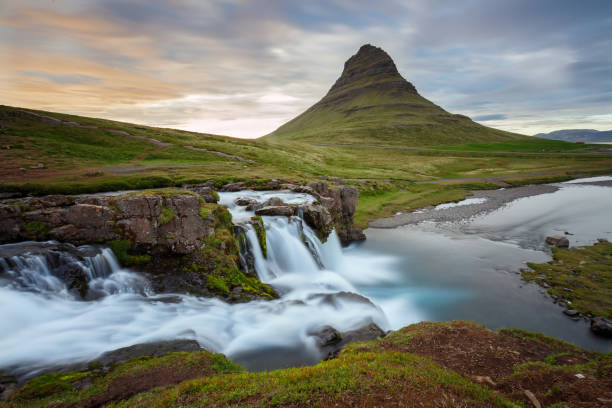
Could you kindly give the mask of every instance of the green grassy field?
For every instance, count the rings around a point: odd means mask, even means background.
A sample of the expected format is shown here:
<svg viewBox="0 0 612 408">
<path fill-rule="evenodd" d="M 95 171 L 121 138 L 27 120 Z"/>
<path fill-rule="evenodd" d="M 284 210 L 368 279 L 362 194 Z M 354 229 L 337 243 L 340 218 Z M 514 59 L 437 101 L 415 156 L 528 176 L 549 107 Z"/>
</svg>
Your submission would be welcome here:
<svg viewBox="0 0 612 408">
<path fill-rule="evenodd" d="M 418 185 L 413 183 L 442 179 L 496 177 L 506 180 L 511 184 L 553 181 L 579 174 L 612 172 L 612 153 L 595 152 L 593 146 L 543 140 L 528 139 L 524 142 L 479 144 L 480 151 L 474 153 L 475 145 L 455 145 L 447 151 L 443 145 L 432 149 L 333 145 L 325 146 L 293 141 L 278 142 L 267 139 L 249 140 L 152 127 L 39 111 L 32 112 L 98 128 L 73 127 L 46 123 L 32 116 L 19 114 L 20 108 L 0 107 L 0 122 L 3 126 L 0 138 L 0 190 L 36 194 L 66 193 L 72 194 L 119 190 L 165 187 L 215 180 L 219 184 L 236 180 L 258 181 L 280 179 L 300 183 L 333 177 L 358 187 L 362 192 L 356 216 L 359 224 L 365 226 L 373 218 L 442 202 L 462 199 L 473 189 L 494 187 L 479 180 L 426 185 Z M 213 153 L 191 150 L 187 146 L 238 156 L 241 160 Z M 161 146 L 146 139 L 153 138 L 169 145 Z M 548 174 L 539 177 L 526 175 L 543 172 Z M 130 137 L 109 130 L 128 132 Z M 45 168 L 34 168 L 39 162 Z"/>
</svg>

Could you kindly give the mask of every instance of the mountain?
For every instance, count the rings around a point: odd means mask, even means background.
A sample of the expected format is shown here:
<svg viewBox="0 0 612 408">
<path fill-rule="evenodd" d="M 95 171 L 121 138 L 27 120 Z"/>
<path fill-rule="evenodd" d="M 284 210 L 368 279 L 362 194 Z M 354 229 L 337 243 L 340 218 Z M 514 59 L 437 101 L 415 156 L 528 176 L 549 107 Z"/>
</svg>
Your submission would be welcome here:
<svg viewBox="0 0 612 408">
<path fill-rule="evenodd" d="M 535 137 L 572 142 L 585 142 L 589 143 L 608 142 L 612 142 L 612 130 L 604 131 L 599 131 L 591 129 L 566 129 L 564 130 L 559 130 L 548 133 L 540 133 L 535 135 Z"/>
<path fill-rule="evenodd" d="M 414 85 L 401 76 L 390 56 L 380 48 L 368 44 L 362 46 L 357 53 L 346 61 L 342 74 L 323 98 L 303 113 L 264 137 L 264 140 L 279 141 L 293 140 L 298 141 L 361 144 L 390 144 L 413 145 L 457 144 L 472 142 L 502 141 L 524 137 L 518 135 L 486 127 L 476 123 L 466 116 L 449 113 L 420 95 Z"/>
</svg>

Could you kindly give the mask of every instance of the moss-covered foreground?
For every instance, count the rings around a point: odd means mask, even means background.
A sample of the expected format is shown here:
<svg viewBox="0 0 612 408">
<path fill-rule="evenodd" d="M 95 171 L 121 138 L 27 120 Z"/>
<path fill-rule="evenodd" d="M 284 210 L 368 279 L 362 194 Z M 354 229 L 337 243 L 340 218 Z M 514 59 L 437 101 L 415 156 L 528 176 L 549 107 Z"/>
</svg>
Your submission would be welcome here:
<svg viewBox="0 0 612 408">
<path fill-rule="evenodd" d="M 605 401 L 612 398 L 612 355 L 584 351 L 575 346 L 540 334 L 514 329 L 505 329 L 496 333 L 471 322 L 454 321 L 438 323 L 425 322 L 409 326 L 378 340 L 350 344 L 337 359 L 325 361 L 311 367 L 293 368 L 260 373 L 246 372 L 222 356 L 206 352 L 177 353 L 158 358 L 144 358 L 132 360 L 107 372 L 97 371 L 46 375 L 33 380 L 12 395 L 10 401 L 0 407 L 91 407 L 95 406 L 122 407 L 352 407 L 531 407 L 524 390 L 529 390 L 545 407 L 605 407 Z"/>
<path fill-rule="evenodd" d="M 601 242 L 592 246 L 566 249 L 553 248 L 553 260 L 547 263 L 539 264 L 530 263 L 529 267 L 533 270 L 522 273 L 523 278 L 537 283 L 545 287 L 550 295 L 569 302 L 570 308 L 576 310 L 581 313 L 612 318 L 612 243 L 606 242 Z"/>
</svg>

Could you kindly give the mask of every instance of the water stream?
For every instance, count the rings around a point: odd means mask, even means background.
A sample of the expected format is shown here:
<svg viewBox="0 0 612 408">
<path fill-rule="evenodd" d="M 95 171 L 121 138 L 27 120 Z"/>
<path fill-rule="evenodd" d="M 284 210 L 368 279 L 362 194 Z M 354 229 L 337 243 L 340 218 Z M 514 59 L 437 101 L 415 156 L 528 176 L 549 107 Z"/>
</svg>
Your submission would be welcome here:
<svg viewBox="0 0 612 408">
<path fill-rule="evenodd" d="M 246 234 L 259 278 L 275 287 L 283 295 L 277 300 L 228 305 L 220 300 L 183 295 L 161 295 L 152 293 L 142 275 L 120 268 L 108 248 L 58 246 L 52 243 L 25 243 L 0 246 L 0 362 L 0 368 L 26 376 L 57 365 L 93 359 L 105 351 L 144 342 L 181 338 L 195 339 L 206 349 L 221 352 L 250 369 L 260 370 L 315 363 L 322 357 L 307 331 L 320 325 L 330 325 L 343 332 L 373 321 L 386 331 L 424 320 L 473 319 L 493 328 L 511 326 L 544 332 L 600 351 L 612 351 L 612 342 L 591 335 L 586 322 L 568 320 L 536 285 L 524 283 L 515 272 L 528 261 L 543 262 L 551 259 L 542 244 L 545 234 L 571 232 L 572 245 L 592 243 L 598 236 L 612 239 L 612 187 L 565 184 L 555 193 L 520 199 L 494 212 L 464 223 L 444 225 L 427 222 L 403 228 L 367 231 L 367 241 L 342 249 L 334 232 L 324 244 L 299 217 L 264 217 L 267 235 L 268 258 L 262 255 L 254 230 L 248 224 Z M 221 193 L 221 203 L 229 207 L 235 223 L 247 220 L 253 213 L 232 203 L 238 197 L 249 197 L 261 202 L 273 196 L 294 203 L 314 201 L 309 195 L 284 192 L 249 192 Z M 76 272 L 85 277 L 92 296 L 84 302 L 57 277 Z"/>
</svg>

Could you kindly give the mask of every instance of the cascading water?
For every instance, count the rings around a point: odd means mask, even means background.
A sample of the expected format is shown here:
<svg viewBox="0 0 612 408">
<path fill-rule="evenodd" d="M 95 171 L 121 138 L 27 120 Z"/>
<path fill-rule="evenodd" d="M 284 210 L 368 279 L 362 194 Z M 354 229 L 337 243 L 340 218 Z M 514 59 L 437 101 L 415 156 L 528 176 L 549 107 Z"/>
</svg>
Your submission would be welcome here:
<svg viewBox="0 0 612 408">
<path fill-rule="evenodd" d="M 33 251 L 32 246 L 52 246 L 56 244 L 29 244 L 20 250 L 14 247 L 12 256 L 3 256 L 0 277 L 0 333 L 0 368 L 24 376 L 29 376 L 49 367 L 93 359 L 105 351 L 145 342 L 182 338 L 195 339 L 205 348 L 221 353 L 251 369 L 270 369 L 318 362 L 322 356 L 308 330 L 324 325 L 330 325 L 341 331 L 351 330 L 373 321 L 385 330 L 390 328 L 385 312 L 368 299 L 360 295 L 352 282 L 359 282 L 360 271 L 370 273 L 386 270 L 393 259 L 381 257 L 367 257 L 348 261 L 334 232 L 324 244 L 299 217 L 263 217 L 267 236 L 267 257 L 263 256 L 253 225 L 243 223 L 255 214 L 233 204 L 234 198 L 246 196 L 262 202 L 271 197 L 278 197 L 287 203 L 313 202 L 314 198 L 305 194 L 274 192 L 221 193 L 221 203 L 229 207 L 235 223 L 242 223 L 257 273 L 261 280 L 274 286 L 282 296 L 274 301 L 254 301 L 243 304 L 228 304 L 216 299 L 195 297 L 188 295 L 172 295 L 173 302 L 167 302 L 168 295 L 156 295 L 148 291 L 145 277 L 119 268 L 111 250 L 86 247 L 38 248 Z M 86 303 L 65 280 L 76 272 L 85 274 L 87 283 Z M 374 280 L 384 280 L 384 274 L 380 272 Z"/>
<path fill-rule="evenodd" d="M 111 250 L 107 248 L 99 248 L 91 246 L 76 247 L 69 244 L 61 244 L 54 242 L 24 242 L 26 243 L 3 245 L 0 251 L 0 280 L 4 281 L 5 285 L 16 289 L 60 296 L 75 299 L 93 299 L 118 293 L 150 293 L 148 282 L 140 275 L 121 269 Z"/>
</svg>

